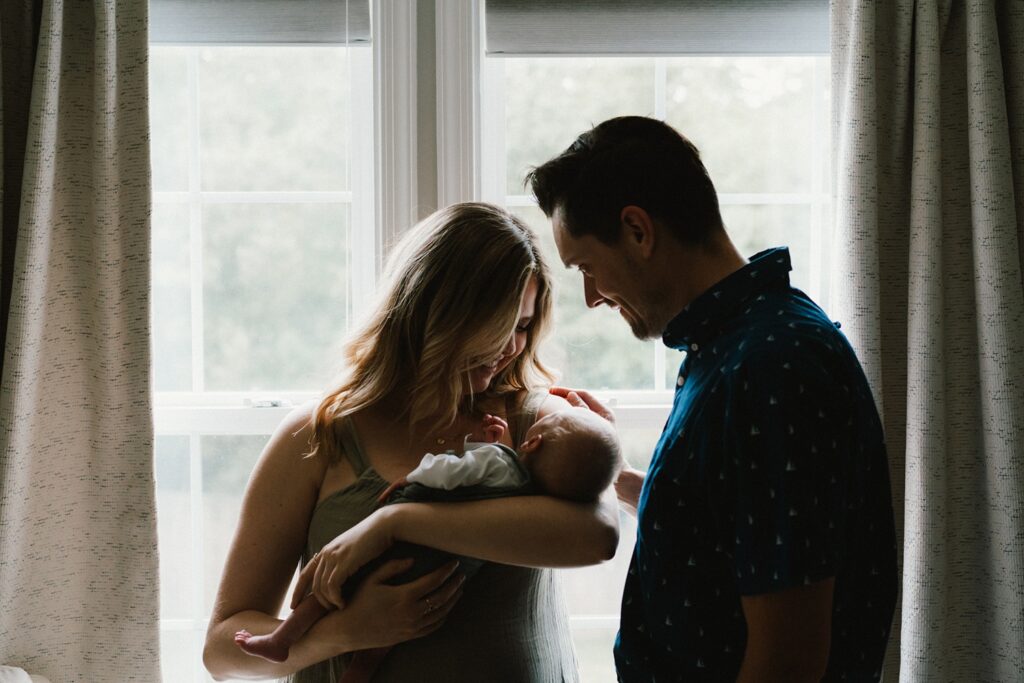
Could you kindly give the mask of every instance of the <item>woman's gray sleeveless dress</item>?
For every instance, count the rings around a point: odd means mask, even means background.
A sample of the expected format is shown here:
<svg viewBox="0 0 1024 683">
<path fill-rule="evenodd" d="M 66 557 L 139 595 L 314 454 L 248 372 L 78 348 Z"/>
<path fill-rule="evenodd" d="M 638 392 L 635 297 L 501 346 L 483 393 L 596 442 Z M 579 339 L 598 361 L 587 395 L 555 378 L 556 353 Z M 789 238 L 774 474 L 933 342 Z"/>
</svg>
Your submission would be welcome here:
<svg viewBox="0 0 1024 683">
<path fill-rule="evenodd" d="M 465 583 L 464 593 L 441 628 L 425 637 L 395 645 L 372 678 L 374 683 L 446 682 L 450 683 L 574 683 L 580 680 L 569 630 L 567 612 L 558 576 L 551 570 L 487 563 Z M 303 563 L 331 540 L 368 516 L 377 507 L 376 499 L 389 484 L 368 465 L 351 422 L 346 420 L 341 432 L 344 450 L 359 480 L 322 501 L 312 514 Z M 286 679 L 291 683 L 334 683 L 346 664 L 347 656 L 340 656 L 299 671 Z M 547 393 L 530 392 L 516 413 L 508 416 L 514 444 L 521 443 Z"/>
</svg>

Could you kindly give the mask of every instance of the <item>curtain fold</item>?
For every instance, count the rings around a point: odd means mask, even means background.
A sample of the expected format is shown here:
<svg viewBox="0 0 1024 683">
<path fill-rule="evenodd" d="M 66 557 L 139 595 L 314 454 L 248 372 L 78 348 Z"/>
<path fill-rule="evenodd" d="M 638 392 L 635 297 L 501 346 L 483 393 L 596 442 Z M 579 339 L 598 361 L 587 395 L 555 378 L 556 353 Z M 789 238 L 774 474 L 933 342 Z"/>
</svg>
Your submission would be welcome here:
<svg viewBox="0 0 1024 683">
<path fill-rule="evenodd" d="M 978 0 L 940 2 L 833 0 L 832 11 L 837 250 L 834 289 L 839 315 L 867 370 L 883 414 L 889 448 L 897 522 L 901 535 L 902 598 L 885 670 L 885 680 L 1017 680 L 1024 669 L 1024 387 L 1024 49 L 1024 4 Z"/>
<path fill-rule="evenodd" d="M 18 207 L 0 396 L 0 661 L 60 681 L 159 681 L 158 585 L 150 391 L 149 286 L 150 185 L 147 77 L 147 3 L 128 0 L 76 2 L 5 3 L 3 59 L 9 59 L 7 23 L 16 11 L 38 12 L 41 24 L 34 56 L 23 158 L 19 159 L 6 144 L 13 107 L 25 103 L 3 85 L 4 169 L 21 164 L 21 188 L 4 185 L 4 218 L 13 201 Z"/>
</svg>

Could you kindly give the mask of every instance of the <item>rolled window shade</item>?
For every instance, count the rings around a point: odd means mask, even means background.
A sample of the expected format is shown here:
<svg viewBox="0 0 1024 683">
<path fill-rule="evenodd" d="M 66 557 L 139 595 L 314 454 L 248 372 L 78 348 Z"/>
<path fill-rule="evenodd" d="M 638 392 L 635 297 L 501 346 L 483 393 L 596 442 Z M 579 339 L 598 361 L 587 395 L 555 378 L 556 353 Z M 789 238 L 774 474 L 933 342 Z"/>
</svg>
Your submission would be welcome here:
<svg viewBox="0 0 1024 683">
<path fill-rule="evenodd" d="M 486 0 L 486 50 L 488 54 L 504 55 L 571 54 L 823 54 L 829 52 L 829 0 Z"/>
<path fill-rule="evenodd" d="M 369 44 L 371 36 L 369 0 L 150 0 L 150 43 L 179 44 Z"/>
</svg>

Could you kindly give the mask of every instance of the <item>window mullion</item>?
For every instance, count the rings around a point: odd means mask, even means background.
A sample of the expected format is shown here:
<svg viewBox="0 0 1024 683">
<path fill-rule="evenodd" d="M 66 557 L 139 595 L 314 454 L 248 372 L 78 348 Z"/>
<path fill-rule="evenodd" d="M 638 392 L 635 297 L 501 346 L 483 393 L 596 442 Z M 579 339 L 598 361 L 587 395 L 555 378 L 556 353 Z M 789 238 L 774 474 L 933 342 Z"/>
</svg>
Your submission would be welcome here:
<svg viewBox="0 0 1024 683">
<path fill-rule="evenodd" d="M 416 4 L 415 0 L 403 2 L 372 2 L 374 34 L 373 46 L 374 140 L 378 154 L 376 160 L 376 224 L 379 230 L 378 244 L 382 258 L 386 256 L 386 248 L 394 243 L 417 219 L 417 161 Z"/>
<path fill-rule="evenodd" d="M 479 100 L 482 51 L 479 38 L 480 4 L 478 0 L 436 0 L 436 66 L 438 206 L 445 206 L 457 202 L 477 200 L 480 195 L 480 107 Z"/>
<path fill-rule="evenodd" d="M 188 83 L 188 183 L 190 270 L 190 298 L 192 391 L 204 392 L 204 361 L 203 340 L 204 336 L 203 263 L 203 242 L 201 188 L 200 124 L 199 48 L 189 48 L 187 75 Z"/>
</svg>

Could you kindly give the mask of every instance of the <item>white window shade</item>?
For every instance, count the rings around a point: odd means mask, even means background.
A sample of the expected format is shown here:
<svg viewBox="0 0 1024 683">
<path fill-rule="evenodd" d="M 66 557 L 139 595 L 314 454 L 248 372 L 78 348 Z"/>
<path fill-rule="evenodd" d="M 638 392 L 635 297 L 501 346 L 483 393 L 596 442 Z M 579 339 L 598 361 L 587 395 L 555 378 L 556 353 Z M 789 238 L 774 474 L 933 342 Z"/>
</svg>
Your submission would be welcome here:
<svg viewBox="0 0 1024 683">
<path fill-rule="evenodd" d="M 369 0 L 150 0 L 150 42 L 156 44 L 328 44 L 369 44 L 371 37 Z"/>
<path fill-rule="evenodd" d="M 609 54 L 822 54 L 829 52 L 829 1 L 823 0 L 486 0 L 486 49 L 488 54 L 520 55 Z"/>
</svg>

